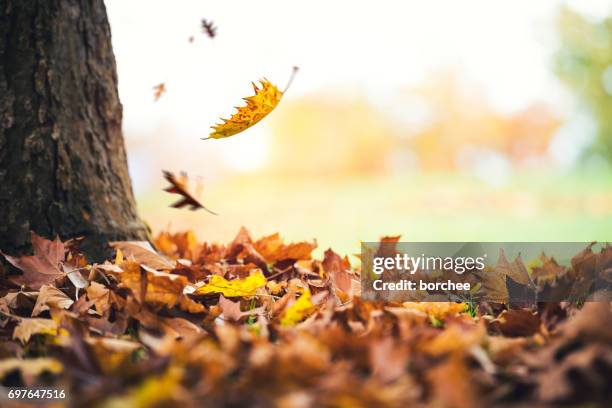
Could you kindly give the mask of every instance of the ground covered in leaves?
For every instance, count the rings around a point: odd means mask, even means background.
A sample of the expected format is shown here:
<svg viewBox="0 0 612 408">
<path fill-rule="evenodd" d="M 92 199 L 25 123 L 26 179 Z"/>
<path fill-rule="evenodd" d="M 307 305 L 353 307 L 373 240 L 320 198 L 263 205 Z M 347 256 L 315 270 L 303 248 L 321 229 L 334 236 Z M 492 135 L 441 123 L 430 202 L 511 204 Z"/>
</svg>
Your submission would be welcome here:
<svg viewBox="0 0 612 408">
<path fill-rule="evenodd" d="M 435 406 L 440 407 L 511 406 L 605 406 L 612 396 L 612 314 L 609 302 L 565 303 L 541 303 L 527 307 L 498 304 L 366 302 L 360 298 L 358 261 L 327 250 L 321 260 L 312 257 L 316 242 L 286 243 L 276 234 L 255 241 L 244 228 L 229 245 L 199 243 L 191 232 L 159 235 L 154 243 L 112 242 L 115 255 L 103 264 L 89 264 L 78 249 L 78 241 L 51 241 L 33 235 L 34 255 L 19 257 L 4 255 L 7 263 L 0 274 L 0 377 L 3 387 L 54 387 L 65 391 L 67 398 L 58 405 L 123 407 L 144 406 L 373 407 Z"/>
</svg>

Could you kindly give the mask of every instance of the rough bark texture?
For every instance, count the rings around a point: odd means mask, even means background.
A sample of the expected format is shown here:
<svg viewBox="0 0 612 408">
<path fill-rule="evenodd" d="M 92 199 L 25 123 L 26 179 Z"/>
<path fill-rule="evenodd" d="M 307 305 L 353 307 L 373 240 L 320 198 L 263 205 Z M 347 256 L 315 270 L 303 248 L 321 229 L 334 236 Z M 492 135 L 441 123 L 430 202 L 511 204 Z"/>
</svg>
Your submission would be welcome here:
<svg viewBox="0 0 612 408">
<path fill-rule="evenodd" d="M 129 177 L 121 127 L 122 109 L 118 96 L 116 68 L 106 10 L 102 0 L 0 0 L 0 249 L 5 252 L 20 252 L 29 248 L 30 230 L 49 238 L 59 234 L 63 238 L 85 236 L 86 248 L 114 239 L 146 239 L 146 228 L 138 217 Z"/>
</svg>

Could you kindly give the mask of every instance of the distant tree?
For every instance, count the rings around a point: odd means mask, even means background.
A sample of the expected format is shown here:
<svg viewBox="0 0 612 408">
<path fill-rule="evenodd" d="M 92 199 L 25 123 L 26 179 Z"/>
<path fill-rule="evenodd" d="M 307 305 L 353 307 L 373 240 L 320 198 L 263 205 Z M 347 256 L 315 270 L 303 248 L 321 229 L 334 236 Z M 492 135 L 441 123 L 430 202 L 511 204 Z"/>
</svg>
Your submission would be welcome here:
<svg viewBox="0 0 612 408">
<path fill-rule="evenodd" d="M 592 115 L 597 123 L 597 140 L 594 148 L 612 161 L 612 15 L 600 21 L 592 21 L 567 7 L 562 7 L 559 13 L 557 21 L 557 29 L 560 41 L 560 45 L 555 57 L 555 71 L 559 78 L 569 86 Z"/>
</svg>

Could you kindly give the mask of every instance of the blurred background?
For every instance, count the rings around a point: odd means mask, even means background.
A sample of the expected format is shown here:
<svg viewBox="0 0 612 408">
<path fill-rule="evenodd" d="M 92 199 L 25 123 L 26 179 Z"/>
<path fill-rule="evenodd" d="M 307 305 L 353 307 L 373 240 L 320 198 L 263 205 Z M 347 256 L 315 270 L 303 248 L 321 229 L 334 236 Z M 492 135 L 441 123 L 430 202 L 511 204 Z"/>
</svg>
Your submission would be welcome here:
<svg viewBox="0 0 612 408">
<path fill-rule="evenodd" d="M 193 229 L 200 240 L 229 242 L 243 224 L 256 236 L 278 232 L 289 240 L 318 240 L 321 251 L 330 246 L 342 253 L 359 252 L 360 241 L 374 241 L 383 235 L 401 235 L 406 241 L 569 241 L 612 240 L 612 5 L 606 0 L 536 2 L 528 0 L 339 1 L 183 1 L 107 0 L 119 76 L 119 91 L 124 107 L 124 126 L 131 175 L 141 214 L 155 231 Z M 252 94 L 251 82 L 264 76 L 283 89 L 295 64 L 301 70 L 275 112 L 254 127 L 229 139 L 201 141 L 220 117 L 229 117 L 241 98 Z M 186 171 L 192 180 L 203 185 L 202 203 L 221 215 L 168 208 L 177 198 L 165 192 L 161 170 Z M 202 19 L 212 20 L 218 28 L 217 37 L 210 39 L 201 30 Z M 167 92 L 154 102 L 153 86 L 164 82 Z"/>
</svg>

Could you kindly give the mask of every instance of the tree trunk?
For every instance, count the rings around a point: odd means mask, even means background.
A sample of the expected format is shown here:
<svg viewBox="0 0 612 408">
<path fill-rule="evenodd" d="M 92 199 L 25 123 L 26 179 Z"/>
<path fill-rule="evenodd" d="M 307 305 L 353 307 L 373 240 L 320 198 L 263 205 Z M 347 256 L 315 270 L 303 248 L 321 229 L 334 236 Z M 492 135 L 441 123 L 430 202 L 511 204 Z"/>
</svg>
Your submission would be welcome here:
<svg viewBox="0 0 612 408">
<path fill-rule="evenodd" d="M 118 97 L 116 68 L 106 10 L 102 0 L 0 0 L 0 249 L 5 252 L 20 252 L 29 248 L 30 230 L 50 238 L 58 235 L 62 238 L 85 236 L 85 250 L 95 248 L 109 240 L 146 239 L 147 232 L 137 213 L 129 176 L 122 133 L 122 107 Z"/>
</svg>

